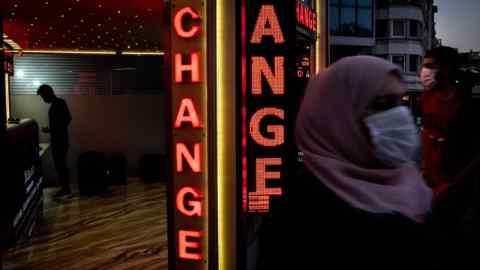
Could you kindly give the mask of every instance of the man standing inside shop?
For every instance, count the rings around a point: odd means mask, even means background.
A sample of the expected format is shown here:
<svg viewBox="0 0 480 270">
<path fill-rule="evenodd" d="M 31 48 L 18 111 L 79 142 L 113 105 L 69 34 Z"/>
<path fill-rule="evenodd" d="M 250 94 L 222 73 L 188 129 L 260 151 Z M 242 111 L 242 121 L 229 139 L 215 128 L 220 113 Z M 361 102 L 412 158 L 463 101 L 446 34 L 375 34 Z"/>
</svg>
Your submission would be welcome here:
<svg viewBox="0 0 480 270">
<path fill-rule="evenodd" d="M 459 58 L 458 53 L 455 49 L 448 47 L 439 47 L 426 52 L 421 73 L 421 79 L 424 89 L 421 97 L 422 123 L 422 168 L 425 179 L 437 194 L 453 183 L 456 176 L 478 155 L 479 129 L 474 117 L 476 117 L 472 103 L 472 88 L 459 71 Z"/>
<path fill-rule="evenodd" d="M 55 194 L 56 198 L 68 197 L 71 196 L 70 182 L 67 164 L 67 156 L 69 144 L 68 126 L 72 119 L 67 103 L 62 99 L 56 96 L 51 86 L 47 85 L 43 85 L 38 88 L 37 94 L 47 103 L 51 104 L 48 113 L 49 123 L 49 127 L 43 127 L 42 131 L 50 134 L 52 155 L 56 169 L 60 178 L 61 189 Z"/>
</svg>

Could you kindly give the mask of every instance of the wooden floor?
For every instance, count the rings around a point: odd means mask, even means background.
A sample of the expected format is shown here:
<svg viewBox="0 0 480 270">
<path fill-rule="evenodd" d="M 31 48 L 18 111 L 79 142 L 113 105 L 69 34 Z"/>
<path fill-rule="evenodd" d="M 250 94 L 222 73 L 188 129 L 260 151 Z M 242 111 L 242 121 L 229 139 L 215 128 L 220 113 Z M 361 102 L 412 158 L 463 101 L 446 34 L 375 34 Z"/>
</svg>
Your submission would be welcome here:
<svg viewBox="0 0 480 270">
<path fill-rule="evenodd" d="M 167 225 L 166 202 L 166 187 L 164 183 L 146 184 L 138 180 L 129 179 L 129 185 L 111 188 L 110 194 L 100 197 L 87 198 L 78 196 L 64 201 L 53 201 L 51 197 L 55 189 L 45 189 L 44 194 L 45 199 L 43 218 L 35 231 L 31 242 L 22 244 L 4 254 L 4 270 L 141 270 L 167 270 Z"/>
</svg>

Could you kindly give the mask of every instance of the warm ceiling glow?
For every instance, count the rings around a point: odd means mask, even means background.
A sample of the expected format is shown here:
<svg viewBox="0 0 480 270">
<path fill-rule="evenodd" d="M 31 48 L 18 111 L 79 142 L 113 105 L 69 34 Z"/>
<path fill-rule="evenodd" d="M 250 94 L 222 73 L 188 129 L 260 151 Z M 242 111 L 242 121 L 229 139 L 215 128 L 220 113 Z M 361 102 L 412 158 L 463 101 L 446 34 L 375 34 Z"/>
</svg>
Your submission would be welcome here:
<svg viewBox="0 0 480 270">
<path fill-rule="evenodd" d="M 49 54 L 62 54 L 91 55 L 115 55 L 118 53 L 114 51 L 102 51 L 80 50 L 23 50 L 22 53 L 28 53 Z"/>
<path fill-rule="evenodd" d="M 20 53 L 25 53 L 48 54 L 61 54 L 84 55 L 123 55 L 144 56 L 162 56 L 166 53 L 163 51 L 127 51 L 119 52 L 111 50 L 24 50 L 22 51 L 17 51 Z"/>
</svg>

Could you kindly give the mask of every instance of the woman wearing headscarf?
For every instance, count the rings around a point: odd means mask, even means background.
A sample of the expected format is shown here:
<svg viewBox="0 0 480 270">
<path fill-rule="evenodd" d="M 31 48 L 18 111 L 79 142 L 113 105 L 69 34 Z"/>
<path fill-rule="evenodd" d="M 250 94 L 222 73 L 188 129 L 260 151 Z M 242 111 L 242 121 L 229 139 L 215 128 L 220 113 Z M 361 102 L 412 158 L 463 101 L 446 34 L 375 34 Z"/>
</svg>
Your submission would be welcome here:
<svg viewBox="0 0 480 270">
<path fill-rule="evenodd" d="M 419 244 L 423 238 L 422 220 L 431 208 L 432 192 L 425 184 L 411 159 L 418 145 L 417 131 L 408 108 L 401 106 L 401 98 L 407 90 L 401 81 L 401 71 L 391 63 L 379 58 L 367 56 L 356 56 L 342 59 L 320 74 L 309 83 L 296 122 L 296 141 L 299 149 L 303 152 L 304 170 L 290 180 L 287 192 L 287 205 L 280 219 L 275 220 L 276 228 L 270 236 L 281 234 L 284 245 L 268 244 L 267 269 L 337 269 L 344 269 L 353 266 L 357 269 L 419 269 L 419 260 L 424 254 Z M 396 251 L 402 243 L 407 243 L 409 248 Z M 298 267 L 293 268 L 287 267 L 290 263 Z"/>
</svg>

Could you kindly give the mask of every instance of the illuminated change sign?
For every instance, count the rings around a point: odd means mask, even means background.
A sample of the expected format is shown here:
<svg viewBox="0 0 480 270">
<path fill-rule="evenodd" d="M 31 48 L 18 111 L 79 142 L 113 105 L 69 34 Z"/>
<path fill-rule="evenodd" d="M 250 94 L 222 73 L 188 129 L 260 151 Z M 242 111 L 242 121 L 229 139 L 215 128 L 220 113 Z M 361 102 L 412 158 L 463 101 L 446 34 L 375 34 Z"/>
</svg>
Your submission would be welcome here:
<svg viewBox="0 0 480 270">
<path fill-rule="evenodd" d="M 175 254 L 170 254 L 169 269 L 208 269 L 208 245 L 207 236 L 208 230 L 207 161 L 207 121 L 206 112 L 207 100 L 206 95 L 205 62 L 206 56 L 205 43 L 205 8 L 201 1 L 172 0 L 172 50 L 172 88 L 171 92 L 172 104 L 172 142 L 173 178 L 170 184 L 169 194 L 170 207 L 174 206 L 169 215 L 169 236 L 170 246 L 169 251 Z"/>
<path fill-rule="evenodd" d="M 289 98 L 291 91 L 295 91 L 292 86 L 295 75 L 295 60 L 293 55 L 295 43 L 295 1 L 249 1 L 243 0 L 241 11 L 241 84 L 241 150 L 243 198 L 243 208 L 246 213 L 268 213 L 274 203 L 284 195 L 284 188 L 289 170 L 291 145 L 293 141 L 291 134 L 293 122 L 290 115 Z"/>
<path fill-rule="evenodd" d="M 296 0 L 296 16 L 297 24 L 301 25 L 302 26 L 312 32 L 316 32 L 317 30 L 317 16 L 315 11 L 300 0 Z"/>
</svg>

